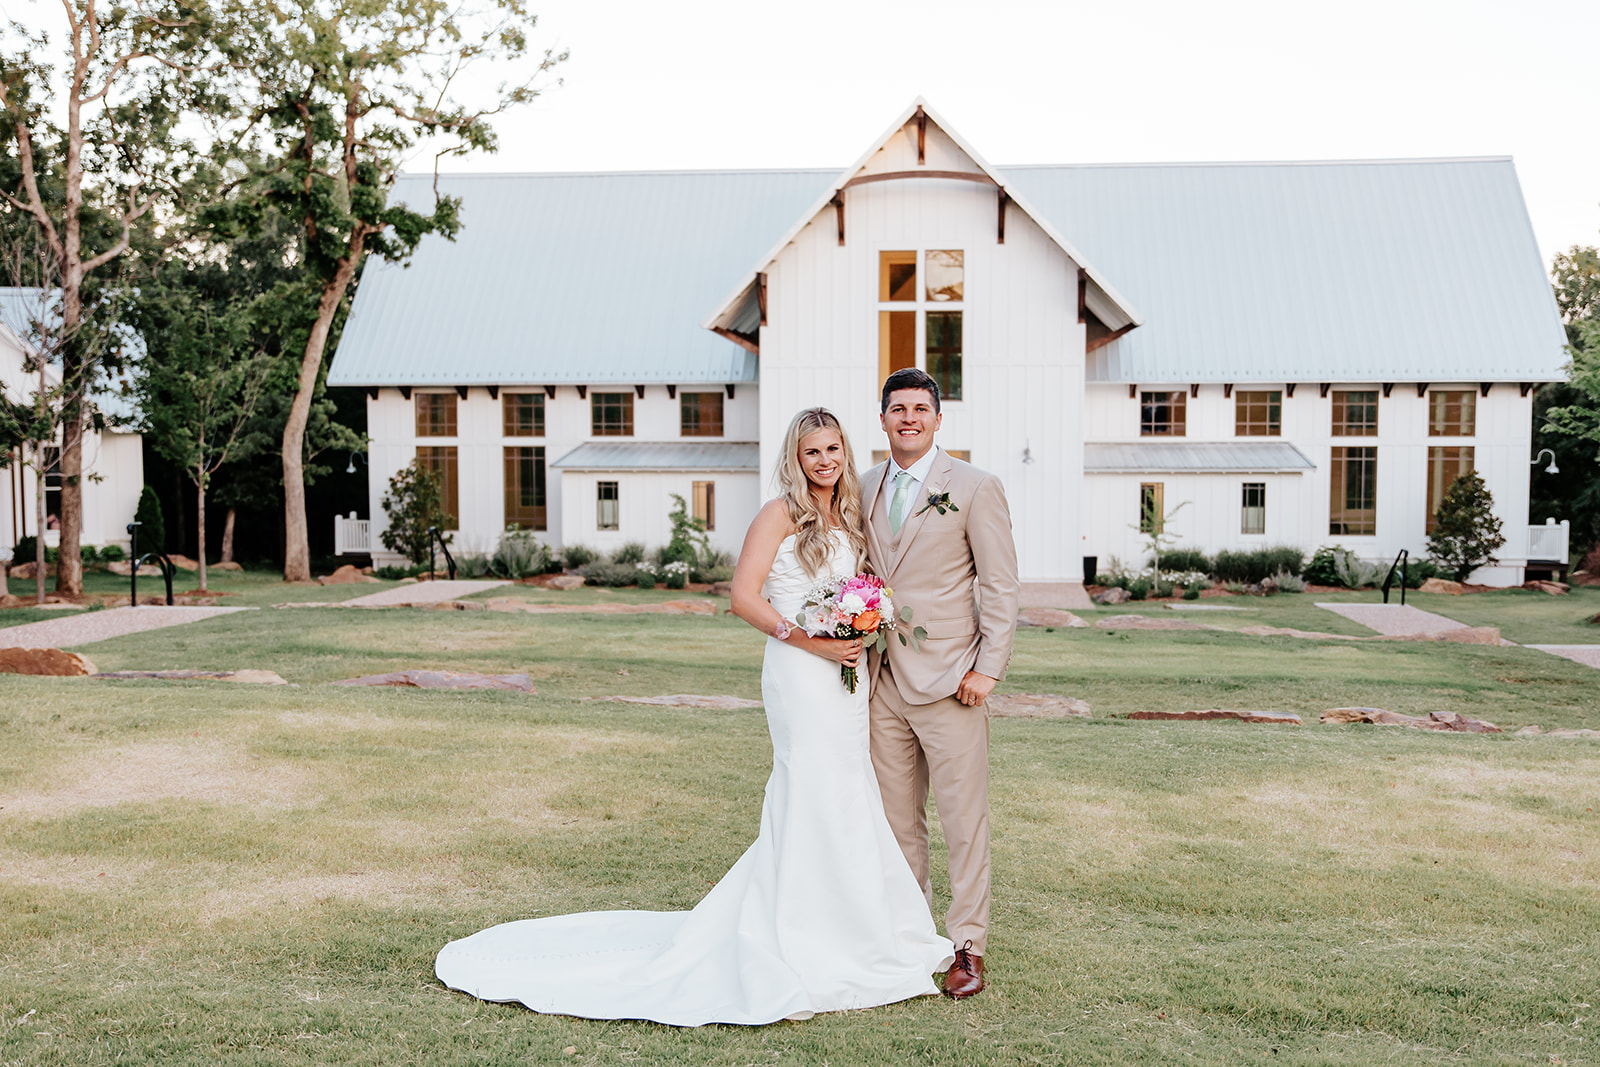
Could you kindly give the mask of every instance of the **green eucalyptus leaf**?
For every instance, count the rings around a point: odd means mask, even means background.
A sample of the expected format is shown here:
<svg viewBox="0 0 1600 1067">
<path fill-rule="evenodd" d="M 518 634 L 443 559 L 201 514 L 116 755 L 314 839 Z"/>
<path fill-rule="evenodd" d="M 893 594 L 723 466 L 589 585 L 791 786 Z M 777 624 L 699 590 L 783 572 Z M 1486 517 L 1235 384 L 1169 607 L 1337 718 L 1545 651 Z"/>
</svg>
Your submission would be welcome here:
<svg viewBox="0 0 1600 1067">
<path fill-rule="evenodd" d="M 904 606 L 900 609 L 899 616 L 900 620 L 906 622 L 911 622 L 913 615 L 913 609 L 909 606 Z"/>
<path fill-rule="evenodd" d="M 897 634 L 898 637 L 902 646 L 907 646 L 908 642 L 907 638 L 905 634 Z"/>
</svg>

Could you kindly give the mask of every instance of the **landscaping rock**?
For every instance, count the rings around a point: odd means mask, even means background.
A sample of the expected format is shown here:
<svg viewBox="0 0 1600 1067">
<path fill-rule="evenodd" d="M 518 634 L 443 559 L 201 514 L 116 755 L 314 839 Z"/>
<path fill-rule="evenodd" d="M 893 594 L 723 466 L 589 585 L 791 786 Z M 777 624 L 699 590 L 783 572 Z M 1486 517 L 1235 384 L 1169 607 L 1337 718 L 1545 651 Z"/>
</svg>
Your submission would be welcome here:
<svg viewBox="0 0 1600 1067">
<path fill-rule="evenodd" d="M 1184 619 L 1129 614 L 1113 616 L 1098 620 L 1094 624 L 1095 628 L 1114 630 L 1205 630 L 1209 627 Z"/>
<path fill-rule="evenodd" d="M 97 674 L 97 678 L 120 680 L 156 679 L 175 680 L 211 680 L 249 684 L 284 685 L 289 684 L 274 671 L 255 669 L 245 669 L 225 672 L 189 670 L 133 671 L 108 672 Z"/>
<path fill-rule="evenodd" d="M 487 604 L 480 601 L 449 600 L 440 602 L 412 605 L 436 610 L 475 611 L 487 610 Z"/>
<path fill-rule="evenodd" d="M 471 689 L 513 690 L 530 693 L 536 692 L 527 674 L 487 675 L 478 673 L 429 670 L 410 670 L 337 681 L 330 684 L 345 686 L 381 686 L 463 690 Z"/>
<path fill-rule="evenodd" d="M 1382 709 L 1365 707 L 1348 707 L 1327 710 L 1321 714 L 1320 721 L 1325 724 L 1365 723 L 1379 725 L 1394 725 L 1436 731 L 1483 733 L 1502 733 L 1499 727 L 1486 721 L 1470 719 L 1453 712 L 1434 712 L 1426 717 L 1411 716 Z"/>
<path fill-rule="evenodd" d="M 1019 612 L 1018 627 L 1086 628 L 1091 625 L 1085 620 L 1069 611 L 1049 608 L 1029 608 Z"/>
<path fill-rule="evenodd" d="M 1285 636 L 1306 639 L 1365 640 L 1365 638 L 1314 631 L 1305 631 L 1293 628 L 1274 627 L 1262 625 L 1258 626 L 1245 627 L 1233 632 L 1254 636 Z"/>
<path fill-rule="evenodd" d="M 1303 725 L 1299 715 L 1284 712 L 1219 709 L 1169 712 L 1161 711 L 1137 711 L 1129 714 L 1127 718 L 1135 720 L 1161 720 L 1194 721 L 1228 720 L 1249 723 Z"/>
<path fill-rule="evenodd" d="M 220 561 L 216 563 L 208 564 L 208 569 L 220 571 L 242 572 L 242 565 L 235 561 Z"/>
<path fill-rule="evenodd" d="M 379 580 L 366 575 L 352 565 L 346 564 L 338 568 L 330 574 L 317 579 L 318 583 L 322 585 L 356 584 L 367 582 L 375 582 Z"/>
<path fill-rule="evenodd" d="M 1081 699 L 1055 694 L 991 694 L 987 701 L 987 712 L 992 717 L 1022 717 L 1055 719 L 1066 718 L 1092 718 L 1090 705 Z"/>
<path fill-rule="evenodd" d="M 711 584 L 708 591 L 711 595 L 732 597 L 732 581 L 719 581 Z"/>
<path fill-rule="evenodd" d="M 10 579 L 35 580 L 35 573 L 36 563 L 31 561 L 9 567 L 8 575 Z M 45 577 L 52 577 L 55 573 L 54 565 L 46 563 L 45 568 Z"/>
<path fill-rule="evenodd" d="M 175 554 L 169 553 L 167 558 L 169 559 L 175 568 L 190 571 L 197 571 L 199 568 L 199 562 L 181 554 Z"/>
<path fill-rule="evenodd" d="M 408 577 L 399 579 L 397 584 L 417 584 L 419 580 L 415 577 Z"/>
<path fill-rule="evenodd" d="M 123 560 L 109 562 L 105 564 L 106 569 L 113 574 L 126 577 L 132 573 L 132 565 L 130 561 Z M 149 573 L 151 568 L 142 566 L 141 570 L 145 573 Z"/>
<path fill-rule="evenodd" d="M 1524 583 L 1522 588 L 1527 590 L 1544 592 L 1551 595 L 1565 595 L 1571 587 L 1561 582 L 1538 580 L 1533 580 Z"/>
<path fill-rule="evenodd" d="M 93 675 L 97 673 L 95 666 L 88 658 L 78 653 L 52 648 L 0 648 L 0 673 L 41 676 L 74 677 Z"/>
<path fill-rule="evenodd" d="M 582 575 L 572 574 L 563 574 L 551 579 L 547 584 L 547 588 L 565 591 L 580 588 L 585 584 L 585 579 Z"/>
<path fill-rule="evenodd" d="M 1462 583 L 1430 576 L 1418 588 L 1418 592 L 1454 595 L 1462 595 L 1464 591 Z"/>
<path fill-rule="evenodd" d="M 1120 587 L 1113 587 L 1104 590 L 1094 595 L 1093 602 L 1100 605 L 1116 605 L 1128 602 L 1131 598 L 1129 591 Z"/>
<path fill-rule="evenodd" d="M 1379 640 L 1402 641 L 1429 641 L 1498 646 L 1502 644 L 1501 633 L 1498 627 L 1460 627 L 1462 628 L 1422 633 L 1382 636 L 1375 639 Z"/>
<path fill-rule="evenodd" d="M 707 695 L 676 694 L 667 696 L 649 697 L 627 696 L 616 695 L 599 698 L 591 698 L 605 701 L 657 706 L 722 709 L 740 709 L 762 707 L 762 701 L 723 695 Z"/>
</svg>

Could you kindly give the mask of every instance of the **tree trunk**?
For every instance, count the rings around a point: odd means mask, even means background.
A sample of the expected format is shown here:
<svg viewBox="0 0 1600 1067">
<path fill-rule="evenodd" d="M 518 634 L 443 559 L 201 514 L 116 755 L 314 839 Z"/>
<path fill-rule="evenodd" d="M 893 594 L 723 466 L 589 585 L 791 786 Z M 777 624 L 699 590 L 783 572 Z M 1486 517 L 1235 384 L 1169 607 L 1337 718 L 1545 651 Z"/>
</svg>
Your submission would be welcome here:
<svg viewBox="0 0 1600 1067">
<path fill-rule="evenodd" d="M 81 596 L 83 574 L 81 552 L 82 530 L 82 440 L 83 422 L 81 405 L 69 401 L 69 413 L 63 424 L 63 440 L 60 455 L 61 500 L 56 590 L 59 595 Z"/>
<path fill-rule="evenodd" d="M 36 603 L 42 606 L 46 601 L 45 583 L 46 557 L 45 533 L 46 523 L 46 489 L 43 456 L 43 451 L 41 447 L 36 452 L 37 466 L 35 484 L 36 532 L 35 565 Z"/>
<path fill-rule="evenodd" d="M 222 538 L 219 562 L 233 562 L 233 556 L 236 509 L 230 506 L 226 511 L 225 523 Z"/>
<path fill-rule="evenodd" d="M 323 288 L 316 319 L 305 346 L 296 392 L 284 430 L 281 451 L 285 500 L 285 548 L 284 581 L 311 582 L 304 482 L 304 437 L 324 349 L 331 330 L 331 324 L 355 270 L 358 251 L 339 261 L 338 268 Z M 351 244 L 358 250 L 361 241 L 353 235 Z"/>
<path fill-rule="evenodd" d="M 197 502 L 198 556 L 199 589 L 203 592 L 207 591 L 206 495 L 207 494 L 205 473 L 202 469 L 197 472 Z"/>
</svg>

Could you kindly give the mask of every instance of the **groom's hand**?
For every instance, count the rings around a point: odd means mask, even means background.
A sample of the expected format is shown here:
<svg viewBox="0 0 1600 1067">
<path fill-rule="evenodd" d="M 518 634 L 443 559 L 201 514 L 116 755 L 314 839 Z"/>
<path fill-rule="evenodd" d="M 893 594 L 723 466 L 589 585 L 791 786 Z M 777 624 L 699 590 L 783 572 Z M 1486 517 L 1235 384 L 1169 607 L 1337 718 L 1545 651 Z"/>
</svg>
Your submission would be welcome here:
<svg viewBox="0 0 1600 1067">
<path fill-rule="evenodd" d="M 995 679 L 977 672 L 968 670 L 954 695 L 963 705 L 976 706 L 982 705 L 997 683 Z"/>
</svg>

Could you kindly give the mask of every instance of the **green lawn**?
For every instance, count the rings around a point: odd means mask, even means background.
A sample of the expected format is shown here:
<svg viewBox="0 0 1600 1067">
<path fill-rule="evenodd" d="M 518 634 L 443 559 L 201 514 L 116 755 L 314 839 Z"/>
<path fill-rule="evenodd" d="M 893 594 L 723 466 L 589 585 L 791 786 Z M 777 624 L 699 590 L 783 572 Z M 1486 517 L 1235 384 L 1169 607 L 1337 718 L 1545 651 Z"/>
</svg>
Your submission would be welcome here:
<svg viewBox="0 0 1600 1067">
<path fill-rule="evenodd" d="M 833 1063 L 1583 1063 L 1593 1058 L 1586 1036 L 1600 981 L 1600 746 L 1588 740 L 1428 734 L 1391 728 L 1129 722 L 1116 716 L 1141 708 L 1242 707 L 1315 712 L 1340 704 L 1372 704 L 1412 713 L 1450 709 L 1505 724 L 1600 727 L 1599 675 L 1587 668 L 1523 648 L 1249 638 L 1224 632 L 1021 631 L 1008 690 L 1073 694 L 1092 702 L 1093 721 L 994 721 L 995 897 L 990 990 L 963 1004 L 937 999 L 756 1029 L 583 1022 L 473 1001 L 435 983 L 431 956 L 444 941 L 498 921 L 581 909 L 691 907 L 754 836 L 770 753 L 761 713 L 654 709 L 583 700 L 601 694 L 759 693 L 760 637 L 730 618 L 267 609 L 84 647 L 101 669 L 268 667 L 295 687 L 0 677 L 0 1063 Z M 334 678 L 419 666 L 531 672 L 538 695 L 331 689 Z M 1559 632 L 1600 598 L 1588 591 L 1569 599 L 1507 593 L 1437 600 L 1494 610 L 1534 633 Z M 1228 601 L 1259 611 L 1182 616 L 1335 631 L 1344 622 L 1300 596 Z M 319 590 L 232 576 L 256 604 L 308 599 Z M 668 600 L 661 590 L 592 595 Z"/>
</svg>

